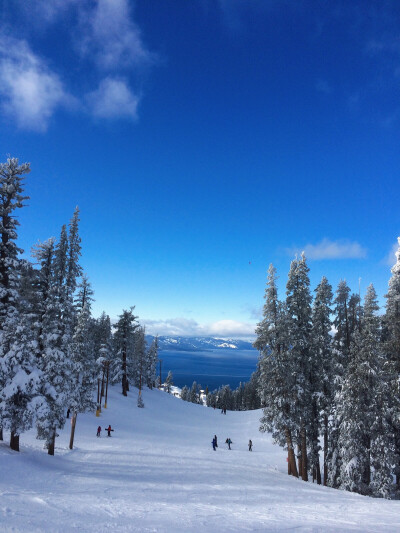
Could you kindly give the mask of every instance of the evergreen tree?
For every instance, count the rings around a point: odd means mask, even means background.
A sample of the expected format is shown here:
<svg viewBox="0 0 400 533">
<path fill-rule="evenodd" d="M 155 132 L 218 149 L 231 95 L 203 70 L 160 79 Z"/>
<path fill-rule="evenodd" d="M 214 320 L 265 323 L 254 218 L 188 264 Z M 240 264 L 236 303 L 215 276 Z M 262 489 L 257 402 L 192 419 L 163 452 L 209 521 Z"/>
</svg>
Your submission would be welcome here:
<svg viewBox="0 0 400 533">
<path fill-rule="evenodd" d="M 146 372 L 147 368 L 146 359 L 146 355 L 147 351 L 146 348 L 145 331 L 143 327 L 138 327 L 134 334 L 134 351 L 131 365 L 129 365 L 130 369 L 130 376 L 131 374 L 135 385 L 139 390 L 138 396 L 141 397 L 142 393 L 142 389 L 146 382 Z M 138 407 L 142 407 L 143 400 L 138 402 Z"/>
<path fill-rule="evenodd" d="M 268 276 L 263 313 L 263 320 L 258 325 L 256 330 L 257 338 L 254 345 L 260 352 L 259 369 L 259 394 L 263 408 L 263 415 L 260 421 L 260 432 L 270 431 L 275 441 L 282 446 L 286 446 L 288 450 L 288 473 L 298 477 L 298 473 L 295 458 L 293 437 L 298 427 L 294 422 L 292 414 L 293 397 L 295 389 L 294 376 L 290 364 L 290 349 L 288 319 L 285 305 L 278 300 L 276 269 L 271 264 L 268 271 Z"/>
<path fill-rule="evenodd" d="M 168 371 L 167 377 L 165 383 L 166 389 L 169 394 L 171 391 L 171 386 L 173 386 L 173 376 L 171 371 Z"/>
<path fill-rule="evenodd" d="M 74 311 L 72 297 L 68 290 L 66 283 L 68 256 L 68 242 L 65 224 L 61 231 L 60 239 L 55 247 L 49 272 L 47 268 L 47 262 L 53 252 L 53 244 L 49 241 L 37 251 L 37 257 L 41 262 L 46 271 L 43 275 L 43 279 L 49 278 L 49 285 L 45 300 L 41 302 L 40 346 L 41 344 L 40 367 L 42 378 L 40 392 L 42 403 L 37 419 L 38 438 L 45 440 L 45 445 L 50 455 L 54 455 L 55 445 L 55 439 L 57 435 L 57 429 L 63 429 L 65 422 L 65 412 L 72 390 L 72 364 L 71 359 L 72 327 L 74 320 Z M 47 286 L 45 281 L 43 287 Z"/>
<path fill-rule="evenodd" d="M 73 449 L 74 436 L 77 414 L 87 411 L 95 407 L 94 397 L 95 381 L 93 373 L 93 368 L 95 361 L 93 350 L 93 343 L 90 334 L 90 314 L 88 306 L 89 302 L 86 302 L 80 311 L 72 340 L 71 353 L 72 362 L 71 377 L 72 384 L 71 393 L 69 397 L 69 406 L 73 412 L 71 423 L 71 430 L 70 449 Z"/>
<path fill-rule="evenodd" d="M 93 296 L 94 292 L 88 279 L 87 275 L 83 274 L 80 283 L 77 285 L 78 291 L 74 299 L 75 309 L 78 316 L 85 306 L 89 312 L 91 311 L 92 303 L 94 300 Z"/>
<path fill-rule="evenodd" d="M 399 246 L 396 252 L 396 262 L 391 270 L 391 277 L 389 281 L 389 288 L 386 297 L 386 312 L 384 318 L 384 347 L 387 360 L 385 366 L 385 371 L 391 392 L 390 412 L 390 430 L 395 436 L 395 447 L 396 453 L 394 474 L 395 472 L 397 490 L 400 490 L 400 388 L 399 384 L 400 368 L 400 236 L 398 239 Z"/>
<path fill-rule="evenodd" d="M 336 330 L 333 341 L 332 362 L 334 379 L 332 383 L 334 387 L 333 393 L 334 398 L 340 389 L 342 380 L 348 364 L 350 355 L 351 335 L 351 330 L 348 309 L 350 290 L 345 280 L 341 280 L 336 291 L 336 296 L 333 303 L 335 304 L 333 325 Z M 327 463 L 328 469 L 328 476 L 327 485 L 337 489 L 340 485 L 340 475 L 342 459 L 339 452 L 339 443 L 341 422 L 339 412 L 334 401 L 331 411 L 331 418 L 329 428 Z"/>
<path fill-rule="evenodd" d="M 196 381 L 194 381 L 188 395 L 188 401 L 192 403 L 196 403 L 196 404 L 200 403 L 199 388 L 199 387 Z"/>
<path fill-rule="evenodd" d="M 20 298 L 20 272 L 21 262 L 18 255 L 23 252 L 16 244 L 19 223 L 13 212 L 23 207 L 23 203 L 28 197 L 23 195 L 23 188 L 24 176 L 31 171 L 28 163 L 19 165 L 18 159 L 9 158 L 6 163 L 0 164 L 0 322 L 0 435 L 2 439 L 3 426 L 11 430 L 10 445 L 12 449 L 19 451 L 19 433 L 29 426 L 31 420 L 27 408 L 33 393 L 34 384 L 33 379 L 34 366 L 29 353 L 33 346 L 28 346 L 31 340 L 29 326 L 24 316 Z"/>
<path fill-rule="evenodd" d="M 289 319 L 290 355 L 290 370 L 294 379 L 294 396 L 291 408 L 291 415 L 294 423 L 297 427 L 297 438 L 299 461 L 299 473 L 304 481 L 308 481 L 307 450 L 307 431 L 312 421 L 311 402 L 313 392 L 312 388 L 310 363 L 311 329 L 311 303 L 312 299 L 310 291 L 309 270 L 303 253 L 301 259 L 292 261 L 287 284 L 286 301 Z"/>
<path fill-rule="evenodd" d="M 350 360 L 337 401 L 339 418 L 341 422 L 339 441 L 339 447 L 342 460 L 340 479 L 341 486 L 347 490 L 368 495 L 371 491 L 371 453 L 374 457 L 374 464 L 377 469 L 375 486 L 373 490 L 386 494 L 390 493 L 391 476 L 389 464 L 393 458 L 393 442 L 385 426 L 387 405 L 384 400 L 387 396 L 388 388 L 383 373 L 383 363 L 382 350 L 380 342 L 380 317 L 377 315 L 379 308 L 374 287 L 369 285 L 365 299 L 364 314 L 360 331 L 356 331 L 352 340 L 350 355 Z"/>
<path fill-rule="evenodd" d="M 158 358 L 158 337 L 156 336 L 153 340 L 148 350 L 146 358 L 146 377 L 147 385 L 151 390 L 155 384 L 157 376 L 156 377 Z"/>
<path fill-rule="evenodd" d="M 330 334 L 331 330 L 331 322 L 330 318 L 332 298 L 332 287 L 324 276 L 315 290 L 315 297 L 312 310 L 312 346 L 310 364 L 313 383 L 312 408 L 312 415 L 310 433 L 310 465 L 315 473 L 318 483 L 321 482 L 319 459 L 319 434 L 323 433 L 324 450 L 323 473 L 325 486 L 327 481 L 328 423 L 332 408 L 333 396 L 332 338 Z"/>
<path fill-rule="evenodd" d="M 188 397 L 189 395 L 189 390 L 187 386 L 186 385 L 182 388 L 181 393 L 181 399 L 184 401 L 190 401 Z"/>
<path fill-rule="evenodd" d="M 134 307 L 131 307 L 130 310 L 124 310 L 120 316 L 115 328 L 114 341 L 114 348 L 116 356 L 115 361 L 115 365 L 113 368 L 113 382 L 122 382 L 122 394 L 126 396 L 129 389 L 128 374 L 128 368 L 132 363 L 134 354 L 135 338 L 135 331 L 138 327 L 137 318 L 133 313 Z"/>
</svg>

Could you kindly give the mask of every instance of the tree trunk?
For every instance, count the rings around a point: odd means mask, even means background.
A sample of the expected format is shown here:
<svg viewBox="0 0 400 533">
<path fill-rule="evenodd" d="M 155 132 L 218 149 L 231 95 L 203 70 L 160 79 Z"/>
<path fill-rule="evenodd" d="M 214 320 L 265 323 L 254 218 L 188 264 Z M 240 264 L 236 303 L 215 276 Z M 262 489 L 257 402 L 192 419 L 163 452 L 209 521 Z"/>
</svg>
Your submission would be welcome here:
<svg viewBox="0 0 400 533">
<path fill-rule="evenodd" d="M 303 469 L 302 460 L 301 445 L 298 444 L 297 449 L 297 454 L 298 472 L 298 476 L 301 477 L 302 477 L 302 473 Z"/>
<path fill-rule="evenodd" d="M 56 429 L 54 429 L 52 434 L 51 439 L 48 445 L 48 454 L 54 456 L 55 450 L 55 449 Z"/>
<path fill-rule="evenodd" d="M 327 486 L 328 470 L 327 460 L 328 446 L 328 417 L 325 413 L 324 418 L 324 455 L 323 472 L 324 486 Z"/>
<path fill-rule="evenodd" d="M 321 474 L 319 458 L 319 454 L 317 454 L 316 471 L 316 476 L 317 484 L 320 485 L 321 485 Z"/>
<path fill-rule="evenodd" d="M 75 429 L 76 425 L 77 413 L 78 412 L 74 411 L 71 421 L 71 431 L 70 438 L 69 449 L 73 450 L 74 439 Z"/>
<path fill-rule="evenodd" d="M 307 448 L 306 433 L 306 429 L 304 426 L 304 421 L 302 425 L 301 436 L 301 445 L 302 467 L 302 478 L 304 481 L 308 481 L 308 475 L 307 454 Z"/>
<path fill-rule="evenodd" d="M 122 355 L 122 374 L 123 372 L 122 379 L 122 394 L 127 397 L 127 392 L 129 388 L 127 381 L 127 359 L 126 348 L 124 347 Z"/>
<path fill-rule="evenodd" d="M 15 431 L 11 431 L 10 442 L 10 448 L 15 451 L 20 451 L 19 448 L 19 435 L 17 435 L 13 432 Z"/>
<path fill-rule="evenodd" d="M 0 430 L 0 441 L 3 441 L 3 428 L 1 425 Z"/>
<path fill-rule="evenodd" d="M 290 429 L 286 427 L 285 432 L 286 439 L 288 450 L 288 455 L 289 461 L 288 474 L 290 468 L 290 475 L 292 475 L 299 478 L 298 474 L 293 446 L 293 444 Z"/>
</svg>

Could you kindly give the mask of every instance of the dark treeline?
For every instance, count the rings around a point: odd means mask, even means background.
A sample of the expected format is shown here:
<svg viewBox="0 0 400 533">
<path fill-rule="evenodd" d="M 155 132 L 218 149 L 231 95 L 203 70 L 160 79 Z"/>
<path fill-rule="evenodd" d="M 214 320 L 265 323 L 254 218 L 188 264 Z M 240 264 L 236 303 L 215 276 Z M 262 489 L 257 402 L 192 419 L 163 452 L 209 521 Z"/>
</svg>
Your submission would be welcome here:
<svg viewBox="0 0 400 533">
<path fill-rule="evenodd" d="M 254 346 L 260 351 L 259 372 L 259 389 L 263 411 L 260 430 L 272 432 L 275 441 L 288 450 L 288 473 L 306 480 L 311 476 L 315 480 L 328 486 L 379 497 L 391 498 L 398 496 L 400 485 L 400 407 L 399 386 L 400 364 L 400 252 L 397 252 L 397 264 L 392 269 L 385 314 L 380 315 L 375 288 L 370 284 L 362 303 L 359 295 L 352 293 L 345 280 L 340 282 L 335 294 L 324 276 L 315 290 L 313 299 L 310 289 L 309 270 L 304 255 L 292 261 L 288 277 L 285 300 L 278 299 L 276 270 L 273 266 L 269 268 L 262 322 L 258 324 Z"/>
<path fill-rule="evenodd" d="M 204 393 L 206 405 L 209 407 L 234 411 L 242 411 L 258 409 L 261 407 L 261 401 L 259 393 L 259 372 L 255 371 L 248 382 L 244 383 L 240 383 L 236 389 L 232 390 L 229 385 L 224 385 L 210 393 L 207 387 Z M 181 393 L 181 399 L 189 402 L 203 404 L 204 402 L 201 393 L 201 386 L 194 382 L 190 388 L 183 386 Z"/>
<path fill-rule="evenodd" d="M 22 251 L 16 244 L 19 223 L 14 212 L 23 206 L 28 197 L 23 195 L 24 176 L 31 170 L 29 164 L 18 165 L 18 159 L 9 159 L 0 166 L 0 429 L 0 440 L 3 440 L 3 428 L 10 432 L 10 447 L 19 451 L 19 436 L 34 426 L 37 430 L 37 437 L 44 440 L 49 454 L 53 455 L 57 430 L 64 428 L 66 409 L 72 412 L 73 429 L 78 413 L 96 409 L 95 392 L 100 378 L 104 386 L 105 367 L 107 367 L 111 383 L 122 383 L 122 394 L 127 395 L 130 382 L 139 387 L 138 406 L 143 406 L 141 391 L 144 386 L 153 387 L 156 379 L 157 353 L 157 339 L 147 348 L 144 328 L 139 324 L 132 310 L 124 310 L 113 328 L 109 317 L 104 313 L 96 320 L 91 314 L 93 291 L 80 265 L 81 245 L 78 228 L 79 212 L 77 207 L 68 226 L 62 226 L 59 240 L 52 238 L 35 246 L 32 253 L 35 263 L 20 258 Z M 73 430 L 69 447 L 73 447 Z"/>
</svg>

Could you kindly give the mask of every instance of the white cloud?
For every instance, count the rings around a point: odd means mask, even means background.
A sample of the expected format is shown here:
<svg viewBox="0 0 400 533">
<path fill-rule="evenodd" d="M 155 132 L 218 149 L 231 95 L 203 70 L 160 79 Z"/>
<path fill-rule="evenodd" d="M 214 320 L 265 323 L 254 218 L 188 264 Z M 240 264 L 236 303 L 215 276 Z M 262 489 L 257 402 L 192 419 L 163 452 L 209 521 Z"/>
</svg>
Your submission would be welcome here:
<svg viewBox="0 0 400 533">
<path fill-rule="evenodd" d="M 92 113 L 95 117 L 108 119 L 115 118 L 121 118 L 125 117 L 133 119 L 137 119 L 137 108 L 139 101 L 139 97 L 132 92 L 125 81 L 111 78 L 107 78 L 101 81 L 98 89 L 88 94 L 86 98 Z"/>
<path fill-rule="evenodd" d="M 384 263 L 389 266 L 392 267 L 396 264 L 397 260 L 396 256 L 396 252 L 398 251 L 400 243 L 400 241 L 393 244 L 393 245 L 390 251 L 386 257 Z"/>
<path fill-rule="evenodd" d="M 19 126 L 27 129 L 43 131 L 47 128 L 49 120 L 58 107 L 72 104 L 74 99 L 68 95 L 58 75 L 50 70 L 42 60 L 32 52 L 29 46 L 25 41 L 8 38 L 0 35 L 0 90 L 1 106 L 4 113 L 15 120 Z"/>
<path fill-rule="evenodd" d="M 61 18 L 71 7 L 78 6 L 83 0 L 36 0 L 33 2 L 28 2 L 25 0 L 13 0 L 18 4 L 18 8 L 29 21 L 31 23 L 44 29 L 47 25 L 52 23 L 57 19 Z"/>
<path fill-rule="evenodd" d="M 99 67 L 108 70 L 114 70 L 151 61 L 154 57 L 144 46 L 138 26 L 134 23 L 130 16 L 129 2 L 125 0 L 98 0 L 92 9 L 81 9 L 80 16 L 82 29 L 81 33 L 82 37 L 79 41 L 79 51 L 84 56 L 93 57 Z"/>
<path fill-rule="evenodd" d="M 164 320 L 148 320 L 144 319 L 140 321 L 146 326 L 147 333 L 155 335 L 184 336 L 211 336 L 221 338 L 227 338 L 254 337 L 255 325 L 233 320 L 222 320 L 207 324 L 202 325 L 192 319 L 180 318 L 173 318 Z"/>
<path fill-rule="evenodd" d="M 347 259 L 364 258 L 367 254 L 366 249 L 362 247 L 359 243 L 345 240 L 331 241 L 328 239 L 323 239 L 319 244 L 308 244 L 301 248 L 297 248 L 287 249 L 287 252 L 291 255 L 298 254 L 304 251 L 307 259 L 313 260 L 336 259 Z"/>
</svg>

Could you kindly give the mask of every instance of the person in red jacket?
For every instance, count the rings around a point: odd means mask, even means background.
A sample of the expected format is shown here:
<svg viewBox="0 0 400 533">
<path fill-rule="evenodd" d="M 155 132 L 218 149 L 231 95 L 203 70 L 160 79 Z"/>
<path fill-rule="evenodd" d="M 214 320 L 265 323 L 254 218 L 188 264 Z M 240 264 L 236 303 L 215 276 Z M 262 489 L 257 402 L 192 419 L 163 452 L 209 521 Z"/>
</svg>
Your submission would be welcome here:
<svg viewBox="0 0 400 533">
<path fill-rule="evenodd" d="M 106 436 L 111 437 L 111 431 L 115 431 L 112 429 L 111 430 L 111 425 L 110 425 L 106 428 L 105 428 L 108 433 L 108 435 Z"/>
<path fill-rule="evenodd" d="M 101 426 L 98 426 L 97 431 L 97 437 L 100 437 L 101 435 Z"/>
</svg>

